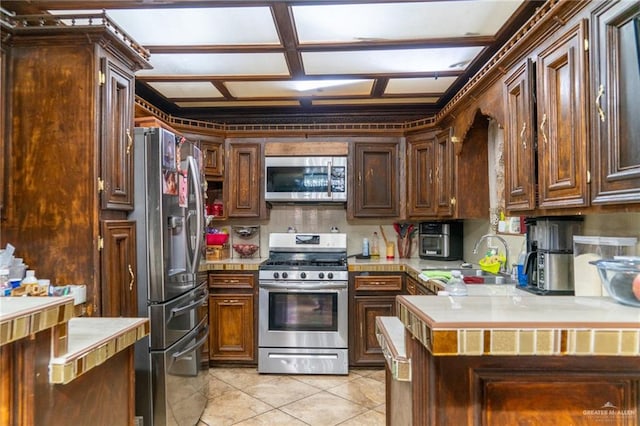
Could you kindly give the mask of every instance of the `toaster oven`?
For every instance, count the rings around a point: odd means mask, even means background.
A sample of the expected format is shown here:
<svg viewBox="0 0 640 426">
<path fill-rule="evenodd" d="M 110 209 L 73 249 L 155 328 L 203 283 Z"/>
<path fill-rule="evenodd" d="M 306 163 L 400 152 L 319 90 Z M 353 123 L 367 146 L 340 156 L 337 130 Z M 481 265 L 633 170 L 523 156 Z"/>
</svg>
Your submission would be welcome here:
<svg viewBox="0 0 640 426">
<path fill-rule="evenodd" d="M 436 260 L 461 260 L 463 257 L 463 223 L 460 221 L 451 221 L 447 222 L 424 222 L 419 224 L 419 257 L 423 259 Z"/>
</svg>

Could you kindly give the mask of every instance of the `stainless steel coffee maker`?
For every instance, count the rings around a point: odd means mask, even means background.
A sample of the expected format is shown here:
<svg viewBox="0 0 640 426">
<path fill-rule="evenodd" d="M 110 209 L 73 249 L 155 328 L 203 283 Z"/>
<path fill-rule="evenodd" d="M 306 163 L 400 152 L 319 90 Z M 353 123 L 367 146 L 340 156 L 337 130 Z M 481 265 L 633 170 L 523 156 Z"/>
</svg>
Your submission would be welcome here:
<svg viewBox="0 0 640 426">
<path fill-rule="evenodd" d="M 561 217 L 547 217 L 527 218 L 526 222 L 527 256 L 525 262 L 525 272 L 528 277 L 528 284 L 526 290 L 539 294 L 558 295 L 574 295 L 573 246 L 573 236 L 581 234 L 583 218 L 572 216 L 563 216 Z"/>
</svg>

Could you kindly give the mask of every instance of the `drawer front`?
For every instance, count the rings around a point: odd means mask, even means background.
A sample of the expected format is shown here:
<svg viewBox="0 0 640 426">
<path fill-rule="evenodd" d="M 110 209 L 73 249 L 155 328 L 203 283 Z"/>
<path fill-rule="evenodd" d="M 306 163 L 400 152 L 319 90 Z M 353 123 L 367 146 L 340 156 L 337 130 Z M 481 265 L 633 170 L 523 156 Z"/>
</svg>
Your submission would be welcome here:
<svg viewBox="0 0 640 426">
<path fill-rule="evenodd" d="M 416 295 L 417 293 L 417 286 L 416 281 L 410 278 L 406 278 L 406 290 L 407 294 L 412 295 Z"/>
<path fill-rule="evenodd" d="M 355 276 L 355 291 L 402 291 L 402 276 L 389 276 L 383 275 L 377 276 L 370 275 L 366 276 Z"/>
<path fill-rule="evenodd" d="M 209 274 L 209 288 L 247 288 L 251 289 L 254 288 L 255 278 L 255 274 L 224 274 L 217 273 L 213 274 Z"/>
</svg>

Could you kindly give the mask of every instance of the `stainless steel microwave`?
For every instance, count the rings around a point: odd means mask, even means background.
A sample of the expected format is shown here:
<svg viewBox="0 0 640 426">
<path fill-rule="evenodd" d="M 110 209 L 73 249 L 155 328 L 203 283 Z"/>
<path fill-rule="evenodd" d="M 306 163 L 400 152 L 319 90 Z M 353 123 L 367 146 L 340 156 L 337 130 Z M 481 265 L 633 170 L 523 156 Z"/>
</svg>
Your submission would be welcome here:
<svg viewBox="0 0 640 426">
<path fill-rule="evenodd" d="M 347 202 L 347 156 L 334 157 L 313 156 L 309 157 L 265 157 L 265 200 L 271 202 Z"/>
</svg>

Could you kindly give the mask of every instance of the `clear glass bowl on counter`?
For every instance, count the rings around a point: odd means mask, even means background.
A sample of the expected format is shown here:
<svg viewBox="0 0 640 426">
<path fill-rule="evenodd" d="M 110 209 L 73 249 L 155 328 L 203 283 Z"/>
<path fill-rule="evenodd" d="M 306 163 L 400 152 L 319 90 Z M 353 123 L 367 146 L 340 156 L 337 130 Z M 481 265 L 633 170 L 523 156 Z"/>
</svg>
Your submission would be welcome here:
<svg viewBox="0 0 640 426">
<path fill-rule="evenodd" d="M 612 298 L 623 304 L 638 307 L 640 307 L 640 257 L 621 257 L 612 259 L 603 259 L 589 262 L 597 267 L 599 275 L 607 291 Z"/>
</svg>

